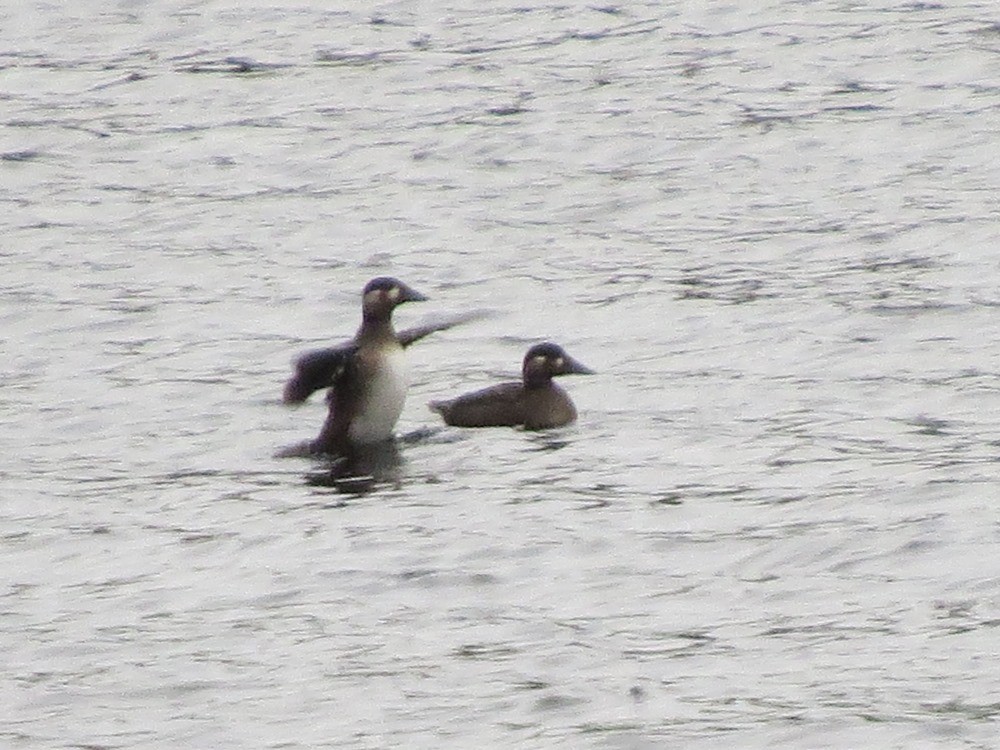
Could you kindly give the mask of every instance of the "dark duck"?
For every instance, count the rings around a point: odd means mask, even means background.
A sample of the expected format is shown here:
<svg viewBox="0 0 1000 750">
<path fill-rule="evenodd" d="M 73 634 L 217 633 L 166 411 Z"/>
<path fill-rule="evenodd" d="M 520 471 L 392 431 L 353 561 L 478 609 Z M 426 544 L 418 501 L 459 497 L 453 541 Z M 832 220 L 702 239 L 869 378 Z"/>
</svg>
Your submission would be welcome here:
<svg viewBox="0 0 1000 750">
<path fill-rule="evenodd" d="M 553 377 L 571 374 L 593 374 L 593 371 L 568 355 L 560 346 L 552 343 L 543 343 L 531 347 L 523 358 L 522 382 L 506 382 L 460 396 L 450 400 L 433 401 L 428 404 L 430 408 L 441 415 L 448 425 L 464 427 L 522 426 L 530 431 L 558 427 L 574 422 L 577 416 L 576 409 L 568 394 L 553 381 Z"/>
<path fill-rule="evenodd" d="M 396 333 L 392 324 L 392 314 L 396 307 L 407 302 L 424 301 L 426 297 L 399 280 L 380 276 L 368 282 L 362 293 L 362 323 L 353 339 L 334 347 L 305 352 L 295 360 L 293 374 L 284 387 L 284 404 L 301 404 L 316 390 L 327 389 L 328 415 L 318 437 L 308 443 L 282 451 L 281 455 L 321 454 L 349 455 L 356 449 L 389 441 L 404 404 L 409 384 L 409 371 L 405 350 L 412 343 L 435 331 L 451 327 L 461 321 L 457 320 L 412 328 Z"/>
</svg>

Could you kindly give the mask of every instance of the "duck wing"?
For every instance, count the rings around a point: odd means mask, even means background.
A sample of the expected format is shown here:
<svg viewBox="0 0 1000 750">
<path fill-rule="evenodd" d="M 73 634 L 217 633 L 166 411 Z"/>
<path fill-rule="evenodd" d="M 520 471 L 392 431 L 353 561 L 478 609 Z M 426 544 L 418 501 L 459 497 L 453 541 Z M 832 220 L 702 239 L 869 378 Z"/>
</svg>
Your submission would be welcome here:
<svg viewBox="0 0 1000 750">
<path fill-rule="evenodd" d="M 432 321 L 397 332 L 397 338 L 402 346 L 406 347 L 432 333 L 452 328 L 458 325 L 488 317 L 491 313 L 486 310 L 475 310 L 448 318 Z"/>
<path fill-rule="evenodd" d="M 284 386 L 283 399 L 284 404 L 298 404 L 303 402 L 314 392 L 321 389 L 335 387 L 353 365 L 354 357 L 358 348 L 352 344 L 344 344 L 336 347 L 308 351 L 297 357 L 294 363 L 294 373 Z"/>
</svg>

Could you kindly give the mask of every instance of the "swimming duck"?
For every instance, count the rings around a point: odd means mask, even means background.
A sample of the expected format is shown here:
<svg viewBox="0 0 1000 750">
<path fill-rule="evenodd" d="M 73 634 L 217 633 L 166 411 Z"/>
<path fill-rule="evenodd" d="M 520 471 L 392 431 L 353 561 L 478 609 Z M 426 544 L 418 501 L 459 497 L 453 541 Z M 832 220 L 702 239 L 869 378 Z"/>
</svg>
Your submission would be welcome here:
<svg viewBox="0 0 1000 750">
<path fill-rule="evenodd" d="M 575 406 L 567 393 L 552 381 L 553 376 L 572 374 L 593 374 L 593 371 L 571 357 L 558 345 L 546 342 L 531 347 L 523 359 L 522 382 L 506 382 L 448 400 L 433 401 L 428 404 L 429 408 L 442 416 L 446 424 L 463 427 L 518 426 L 531 430 L 536 430 L 562 426 L 573 422 L 577 416 Z"/>
<path fill-rule="evenodd" d="M 454 320 L 407 329 L 397 333 L 392 326 L 392 313 L 396 307 L 407 302 L 423 301 L 428 298 L 395 278 L 379 277 L 368 282 L 362 293 L 362 323 L 353 339 L 335 347 L 304 352 L 294 363 L 295 372 L 284 387 L 283 400 L 285 404 L 301 404 L 315 391 L 327 388 L 328 414 L 319 436 L 299 450 L 284 451 L 282 455 L 315 454 L 325 453 L 346 455 L 354 448 L 379 443 L 390 439 L 403 407 L 409 383 L 409 371 L 405 354 L 406 347 L 433 332 L 451 327 L 462 320 Z"/>
</svg>

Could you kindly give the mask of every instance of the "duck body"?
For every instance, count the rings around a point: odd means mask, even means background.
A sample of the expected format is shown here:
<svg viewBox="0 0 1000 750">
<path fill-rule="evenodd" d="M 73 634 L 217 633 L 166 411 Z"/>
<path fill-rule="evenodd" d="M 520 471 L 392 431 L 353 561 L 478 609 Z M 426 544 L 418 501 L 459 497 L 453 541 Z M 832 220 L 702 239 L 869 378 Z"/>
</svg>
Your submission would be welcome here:
<svg viewBox="0 0 1000 750">
<path fill-rule="evenodd" d="M 347 429 L 347 436 L 351 443 L 365 445 L 384 441 L 390 438 L 403 408 L 410 381 L 410 369 L 405 350 L 397 340 L 393 339 L 369 350 L 363 349 L 357 355 L 358 388 L 354 415 Z"/>
<path fill-rule="evenodd" d="M 555 344 L 546 343 L 533 346 L 525 356 L 522 368 L 522 381 L 501 383 L 447 400 L 429 402 L 430 409 L 441 415 L 446 424 L 461 427 L 521 426 L 529 430 L 538 430 L 564 426 L 576 420 L 578 411 L 566 391 L 552 381 L 553 376 L 569 374 L 590 374 L 594 372 L 571 357 Z"/>
<path fill-rule="evenodd" d="M 463 427 L 522 426 L 529 431 L 563 426 L 576 420 L 577 413 L 573 402 L 562 388 L 553 383 L 545 388 L 527 389 L 522 382 L 506 382 L 460 396 L 448 401 L 432 401 L 429 408 L 441 415 L 447 425 Z"/>
<path fill-rule="evenodd" d="M 295 372 L 285 385 L 283 401 L 287 404 L 303 403 L 316 390 L 327 389 L 328 414 L 318 437 L 307 445 L 306 453 L 348 455 L 353 449 L 388 441 L 403 409 L 410 379 L 405 347 L 433 331 L 448 326 L 433 326 L 396 333 L 391 318 L 393 309 L 404 302 L 426 300 L 424 296 L 395 279 L 380 277 L 368 282 L 362 295 L 363 321 L 354 338 L 338 346 L 306 352 L 294 362 Z"/>
</svg>

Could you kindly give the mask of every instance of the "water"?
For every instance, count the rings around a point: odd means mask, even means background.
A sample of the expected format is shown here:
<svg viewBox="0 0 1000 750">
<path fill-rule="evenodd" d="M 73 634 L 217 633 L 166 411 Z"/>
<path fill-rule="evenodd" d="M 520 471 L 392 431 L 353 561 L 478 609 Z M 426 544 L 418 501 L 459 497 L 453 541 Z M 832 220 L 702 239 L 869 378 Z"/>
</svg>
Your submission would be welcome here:
<svg viewBox="0 0 1000 750">
<path fill-rule="evenodd" d="M 782 3 L 569 5 L 385 4 L 357 12 L 316 4 L 139 3 L 9 6 L 0 25 L 0 198 L 3 204 L 0 575 L 0 744 L 7 748 L 350 747 L 994 747 L 1000 709 L 996 661 L 1000 600 L 996 498 L 1000 449 L 997 334 L 1000 37 L 992 3 Z M 312 461 L 273 458 L 279 448 L 316 435 L 324 415 L 321 400 L 291 411 L 278 402 L 293 354 L 352 334 L 365 280 L 391 272 L 434 299 L 399 310 L 400 324 L 487 307 L 493 316 L 431 337 L 411 350 L 415 379 L 398 430 L 407 435 L 390 479 L 373 487 L 330 487 Z M 513 375 L 528 344 L 545 337 L 600 373 L 565 380 L 582 416 L 576 426 L 548 434 L 440 429 L 424 403 Z"/>
</svg>

